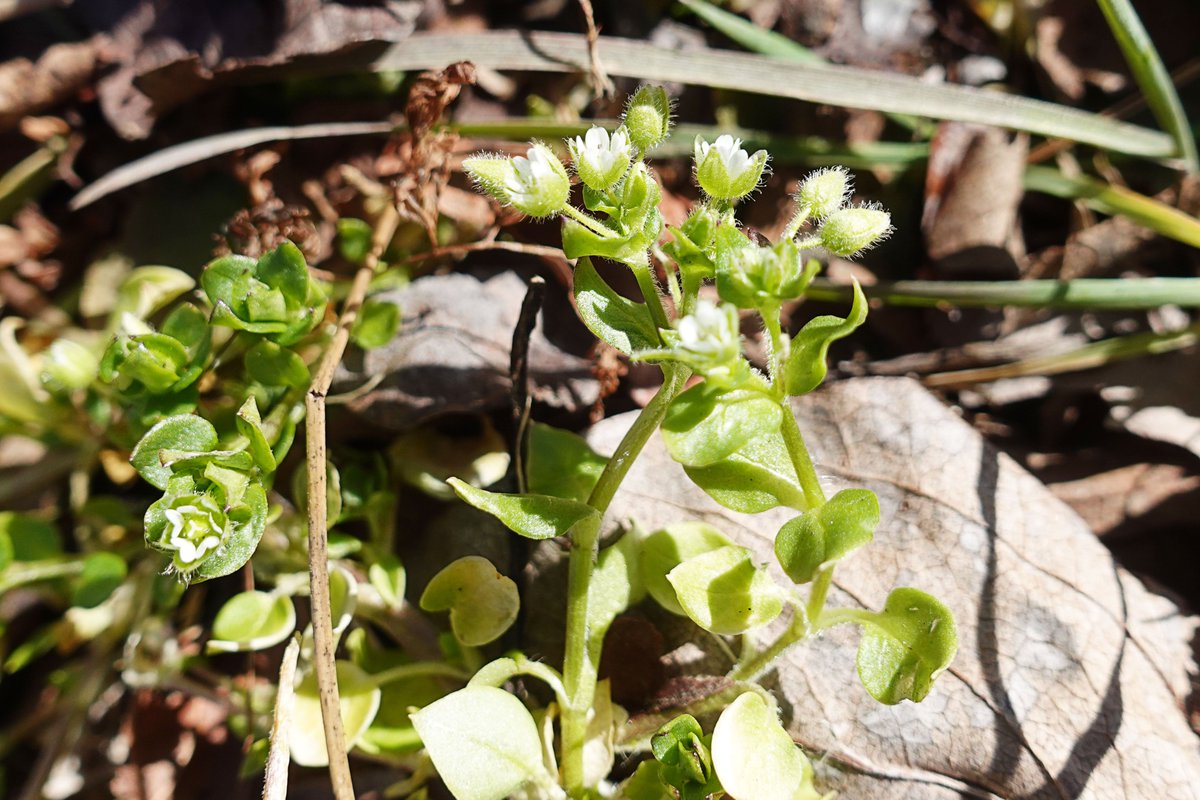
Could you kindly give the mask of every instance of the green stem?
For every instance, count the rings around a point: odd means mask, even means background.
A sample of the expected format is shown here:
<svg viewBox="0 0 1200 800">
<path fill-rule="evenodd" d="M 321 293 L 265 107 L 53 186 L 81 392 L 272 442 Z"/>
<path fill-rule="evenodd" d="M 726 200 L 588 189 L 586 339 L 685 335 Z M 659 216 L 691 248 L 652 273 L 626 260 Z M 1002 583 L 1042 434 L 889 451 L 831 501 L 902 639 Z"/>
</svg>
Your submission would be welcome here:
<svg viewBox="0 0 1200 800">
<path fill-rule="evenodd" d="M 818 508 L 824 504 L 825 496 L 816 471 L 791 407 L 789 403 L 783 402 L 783 410 L 782 433 L 786 447 L 806 498 L 811 508 Z"/>
<path fill-rule="evenodd" d="M 824 611 L 814 621 L 812 628 L 813 632 L 824 630 L 840 624 L 852 623 L 863 625 L 876 625 L 876 615 L 872 612 L 865 609 L 853 608 L 837 608 Z"/>
<path fill-rule="evenodd" d="M 568 204 L 563 208 L 562 213 L 571 218 L 598 235 L 605 238 L 613 236 L 614 232 L 603 225 L 589 215 Z"/>
<path fill-rule="evenodd" d="M 783 652 L 792 645 L 808 636 L 813 629 L 802 607 L 797 604 L 794 608 L 793 619 L 789 626 L 778 639 L 767 647 L 755 653 L 752 658 L 736 665 L 727 677 L 735 681 L 753 681 L 760 677 Z"/>
<path fill-rule="evenodd" d="M 78 575 L 82 572 L 84 564 L 83 559 L 63 561 L 49 561 L 15 562 L 6 569 L 2 579 L 0 577 L 0 595 L 23 584 Z"/>
<path fill-rule="evenodd" d="M 833 566 L 829 565 L 820 570 L 814 580 L 806 608 L 806 613 L 809 620 L 818 620 L 823 612 L 828 592 L 832 581 L 833 571 Z"/>
<path fill-rule="evenodd" d="M 632 270 L 656 326 L 661 329 L 671 328 L 662 301 L 661 291 L 653 275 L 651 265 L 648 257 L 644 257 L 643 262 L 627 262 Z"/>
<path fill-rule="evenodd" d="M 599 516 L 582 525 L 572 533 L 568 567 L 568 587 L 563 682 L 568 701 L 562 707 L 562 765 L 564 786 L 571 796 L 578 797 L 585 793 L 583 748 L 586 738 L 587 714 L 594 697 L 598 666 L 589 653 L 589 595 L 599 546 L 600 520 L 634 461 L 661 423 L 671 402 L 683 388 L 691 372 L 686 367 L 665 364 L 663 385 L 634 421 L 606 465 L 588 500 L 588 504 L 599 512 Z"/>
<path fill-rule="evenodd" d="M 788 355 L 784 351 L 785 345 L 782 332 L 780 315 L 782 310 L 777 302 L 758 309 L 770 338 L 771 348 L 769 360 L 769 371 L 772 389 L 776 397 L 783 399 L 784 382 L 782 372 L 783 365 Z M 790 409 L 784 400 L 784 413 L 789 413 Z"/>
<path fill-rule="evenodd" d="M 801 226 L 807 222 L 811 213 L 808 207 L 802 205 L 797 207 L 797 211 L 780 236 L 780 242 L 795 237 Z"/>
</svg>

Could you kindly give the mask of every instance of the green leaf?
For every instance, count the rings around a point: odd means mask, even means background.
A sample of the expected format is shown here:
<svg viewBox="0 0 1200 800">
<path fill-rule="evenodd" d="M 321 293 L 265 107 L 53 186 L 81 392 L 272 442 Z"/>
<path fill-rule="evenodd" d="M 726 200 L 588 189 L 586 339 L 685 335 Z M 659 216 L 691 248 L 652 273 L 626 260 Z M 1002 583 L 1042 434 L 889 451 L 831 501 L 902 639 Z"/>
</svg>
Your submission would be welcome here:
<svg viewBox="0 0 1200 800">
<path fill-rule="evenodd" d="M 636 530 L 629 530 L 614 543 L 600 550 L 589 591 L 588 614 L 588 641 L 598 653 L 608 629 L 617 616 L 642 599 L 646 592 L 639 564 L 641 537 Z"/>
<path fill-rule="evenodd" d="M 406 585 L 406 571 L 402 564 L 395 556 L 387 555 L 369 566 L 368 571 L 368 579 L 371 585 L 379 594 L 386 606 L 397 611 L 404 604 Z"/>
<path fill-rule="evenodd" d="M 755 692 L 745 692 L 723 711 L 714 728 L 712 738 L 712 755 L 715 771 L 727 796 L 756 800 L 820 800 L 821 796 L 813 787 L 813 770 L 808 760 L 781 725 L 775 709 L 768 706 L 763 697 Z"/>
<path fill-rule="evenodd" d="M 302 358 L 294 352 L 264 339 L 248 350 L 244 357 L 246 378 L 268 386 L 283 386 L 302 389 L 308 387 L 310 380 L 310 374 Z"/>
<path fill-rule="evenodd" d="M 254 273 L 256 278 L 281 293 L 286 306 L 290 311 L 308 303 L 310 278 L 307 264 L 303 255 L 297 246 L 290 241 L 286 240 L 281 244 L 258 259 Z"/>
<path fill-rule="evenodd" d="M 249 395 L 236 415 L 236 425 L 239 432 L 242 436 L 246 437 L 249 443 L 248 449 L 255 463 L 264 474 L 274 473 L 277 465 L 270 444 L 267 440 L 262 429 L 262 422 L 254 395 Z"/>
<path fill-rule="evenodd" d="M 785 389 L 789 395 L 801 395 L 812 391 L 820 385 L 827 373 L 826 358 L 831 342 L 849 335 L 865 321 L 867 314 L 867 304 L 861 288 L 855 280 L 854 287 L 854 297 L 850 313 L 846 319 L 828 315 L 817 317 L 809 321 L 794 337 L 791 344 L 791 352 L 785 368 Z"/>
<path fill-rule="evenodd" d="M 356 264 L 363 262 L 370 251 L 373 235 L 373 229 L 367 222 L 361 219 L 349 217 L 338 218 L 336 225 L 337 235 L 337 243 L 340 255 L 349 262 Z"/>
<path fill-rule="evenodd" d="M 685 471 L 691 480 L 717 502 L 730 509 L 744 513 L 758 513 L 781 505 L 802 510 L 808 509 L 808 503 L 798 483 L 794 468 L 780 435 L 773 434 L 755 439 L 727 458 L 705 467 L 685 467 Z"/>
<path fill-rule="evenodd" d="M 7 539 L 11 547 L 10 554 L 13 561 L 38 561 L 52 558 L 62 553 L 62 548 L 57 527 L 50 522 L 30 515 L 11 511 L 0 511 L 0 538 Z"/>
<path fill-rule="evenodd" d="M 240 308 L 244 299 L 238 296 L 248 285 L 247 281 L 254 272 L 256 263 L 253 259 L 239 255 L 230 255 L 216 259 L 207 265 L 201 275 L 200 280 L 202 288 L 212 304 L 218 307 L 222 304 L 228 309 Z"/>
<path fill-rule="evenodd" d="M 639 764 L 633 775 L 627 779 L 620 785 L 616 796 L 622 800 L 676 800 L 676 794 L 668 789 L 661 776 L 661 765 L 656 760 L 646 760 Z"/>
<path fill-rule="evenodd" d="M 172 473 L 170 469 L 161 464 L 159 455 L 161 450 L 173 450 L 193 452 L 202 452 L 216 450 L 218 442 L 216 430 L 207 420 L 195 415 L 187 414 L 167 418 L 152 427 L 141 439 L 135 447 L 129 461 L 146 481 L 160 490 L 165 490 Z"/>
<path fill-rule="evenodd" d="M 673 458 L 685 466 L 700 467 L 707 466 L 727 457 L 745 446 L 752 440 L 779 430 L 783 413 L 779 403 L 766 394 L 752 389 L 725 390 L 702 383 L 682 393 L 670 404 L 661 428 L 664 441 Z"/>
<path fill-rule="evenodd" d="M 400 326 L 400 307 L 393 303 L 369 298 L 362 306 L 350 334 L 352 340 L 359 347 L 365 350 L 380 347 L 390 342 L 394 337 Z"/>
<path fill-rule="evenodd" d="M 212 626 L 212 635 L 206 647 L 208 653 L 251 651 L 268 649 L 282 642 L 293 633 L 296 623 L 296 614 L 292 599 L 284 594 L 276 594 L 259 591 L 246 591 L 236 595 L 226 602 L 217 614 Z"/>
<path fill-rule="evenodd" d="M 686 613 L 677 598 L 675 589 L 667 579 L 667 575 L 684 561 L 699 555 L 731 545 L 731 541 L 717 528 L 702 522 L 689 521 L 668 526 L 653 533 L 641 541 L 638 555 L 641 577 L 647 591 L 661 607 L 683 617 Z"/>
<path fill-rule="evenodd" d="M 239 504 L 229 510 L 228 514 L 232 527 L 220 549 L 202 563 L 191 577 L 193 583 L 230 574 L 242 568 L 253 555 L 265 530 L 267 511 L 267 501 L 265 492 L 261 484 L 252 482 L 247 486 Z"/>
<path fill-rule="evenodd" d="M 630 355 L 637 351 L 657 348 L 661 344 L 656 326 L 646 305 L 633 301 L 618 294 L 601 277 L 588 258 L 581 258 L 575 267 L 574 276 L 574 294 L 579 315 L 584 324 L 594 335 L 624 354 Z"/>
<path fill-rule="evenodd" d="M 583 438 L 572 432 L 534 421 L 529 428 L 526 475 L 530 492 L 580 501 L 586 501 L 609 459 L 595 453 Z"/>
<path fill-rule="evenodd" d="M 328 762 L 315 669 L 307 675 L 296 688 L 289 738 L 292 761 L 301 766 L 312 767 L 326 767 Z M 347 748 L 352 748 L 362 736 L 377 714 L 381 699 L 381 691 L 368 674 L 349 661 L 338 661 L 336 665 L 340 710 Z"/>
<path fill-rule="evenodd" d="M 667 579 L 674 588 L 679 602 L 689 618 L 702 628 L 718 634 L 740 634 L 767 624 L 781 613 L 783 606 L 783 593 L 763 568 L 754 566 L 749 549 L 729 545 L 686 560 L 667 574 Z"/>
<path fill-rule="evenodd" d="M 952 614 L 941 602 L 926 593 L 910 588 L 896 588 L 888 597 L 883 611 L 871 615 L 871 620 L 865 625 L 857 656 L 857 667 L 860 680 L 873 697 L 885 704 L 895 704 L 905 699 L 920 701 L 928 694 L 933 682 L 949 665 L 958 649 L 956 624 Z"/>
<path fill-rule="evenodd" d="M 93 552 L 84 559 L 82 572 L 75 584 L 71 602 L 72 606 L 88 609 L 100 606 L 124 580 L 128 572 L 125 560 L 116 554 L 108 552 Z"/>
<path fill-rule="evenodd" d="M 143 266 L 132 270 L 121 284 L 114 307 L 110 313 L 110 320 L 119 320 L 123 313 L 129 313 L 138 319 L 143 320 L 195 286 L 195 279 L 178 269 L 164 266 Z"/>
<path fill-rule="evenodd" d="M 501 689 L 485 686 L 469 686 L 446 696 L 410 716 L 438 773 L 456 800 L 501 800 L 513 793 L 529 780 L 538 778 L 544 773 L 541 739 L 532 716 L 519 699 Z"/>
<path fill-rule="evenodd" d="M 579 501 L 544 495 L 494 493 L 475 488 L 456 478 L 447 480 L 462 499 L 474 507 L 491 514 L 519 535 L 536 540 L 565 535 L 573 526 L 586 519 L 599 516 L 595 509 Z"/>
<path fill-rule="evenodd" d="M 871 541 L 880 519 L 879 501 L 873 492 L 863 489 L 850 489 L 838 492 L 820 508 L 808 511 L 784 524 L 775 539 L 775 553 L 785 573 L 798 585 L 811 581 L 821 569 Z"/>
<path fill-rule="evenodd" d="M 440 570 L 427 585 L 420 599 L 420 605 L 423 610 L 433 612 L 449 610 L 451 627 L 457 640 L 464 646 L 481 646 L 497 639 L 512 625 L 518 614 L 520 602 L 518 589 L 512 580 L 498 572 L 489 560 L 480 556 L 467 556 L 458 559 Z"/>
</svg>

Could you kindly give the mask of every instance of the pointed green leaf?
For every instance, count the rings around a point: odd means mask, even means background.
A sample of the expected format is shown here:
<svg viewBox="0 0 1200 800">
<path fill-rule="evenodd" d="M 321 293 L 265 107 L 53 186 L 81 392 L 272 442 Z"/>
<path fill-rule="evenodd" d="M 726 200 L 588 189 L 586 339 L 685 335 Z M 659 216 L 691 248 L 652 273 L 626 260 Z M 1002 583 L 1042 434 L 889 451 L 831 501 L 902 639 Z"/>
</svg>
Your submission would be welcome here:
<svg viewBox="0 0 1200 800">
<path fill-rule="evenodd" d="M 517 534 L 533 540 L 545 539 L 565 535 L 574 525 L 590 517 L 598 517 L 598 512 L 590 506 L 578 501 L 545 495 L 513 494 L 494 493 L 473 487 L 456 478 L 452 478 L 448 481 L 462 499 L 471 505 L 494 516 Z"/>
<path fill-rule="evenodd" d="M 863 636 L 858 649 L 857 666 L 860 679 L 869 692 L 882 703 L 894 704 L 906 699 L 920 702 L 928 693 L 934 680 L 947 668 L 958 650 L 956 623 L 950 611 L 936 598 L 913 588 L 898 588 L 891 592 L 882 611 L 873 615 L 873 622 L 864 626 Z"/>
<path fill-rule="evenodd" d="M 769 707 L 762 696 L 754 692 L 745 692 L 723 711 L 714 728 L 712 738 L 712 755 L 715 771 L 727 796 L 755 800 L 820 800 L 821 796 L 813 786 L 813 770 L 808 760 L 781 725 L 775 709 Z"/>
<path fill-rule="evenodd" d="M 758 513 L 781 505 L 802 510 L 808 509 L 808 503 L 799 485 L 793 466 L 780 436 L 773 433 L 753 440 L 729 457 L 704 467 L 685 467 L 685 471 L 691 480 L 717 502 L 730 509 L 744 513 Z"/>
<path fill-rule="evenodd" d="M 159 455 L 161 450 L 174 450 L 196 452 L 210 451 L 216 449 L 218 441 L 216 430 L 207 420 L 195 415 L 188 414 L 170 417 L 159 422 L 146 433 L 134 448 L 130 462 L 146 481 L 160 490 L 165 490 L 172 471 L 160 463 Z"/>
<path fill-rule="evenodd" d="M 865 321 L 867 314 L 867 303 L 859 284 L 855 280 L 853 289 L 854 297 L 849 315 L 845 319 L 834 316 L 819 316 L 809 321 L 794 337 L 791 344 L 791 354 L 788 359 L 785 371 L 785 387 L 788 395 L 801 395 L 812 391 L 820 385 L 827 373 L 826 357 L 831 343 L 849 335 Z"/>
<path fill-rule="evenodd" d="M 433 612 L 449 610 L 451 627 L 457 640 L 465 646 L 481 646 L 497 639 L 512 625 L 518 614 L 520 602 L 516 585 L 512 580 L 498 572 L 489 560 L 480 556 L 466 556 L 451 563 L 438 572 L 426 587 L 420 599 L 420 605 L 423 610 Z"/>
<path fill-rule="evenodd" d="M 400 307 L 394 303 L 369 298 L 361 308 L 350 334 L 351 338 L 356 345 L 365 350 L 381 347 L 392 340 L 400 326 Z"/>
<path fill-rule="evenodd" d="M 526 469 L 528 485 L 530 492 L 581 501 L 586 501 L 609 459 L 595 453 L 582 437 L 572 432 L 534 421 L 529 427 L 528 450 Z"/>
<path fill-rule="evenodd" d="M 873 492 L 862 488 L 839 491 L 820 508 L 808 511 L 784 524 L 777 535 L 774 546 L 778 560 L 784 571 L 793 581 L 799 584 L 811 581 L 820 569 L 842 558 L 852 551 L 870 542 L 880 519 L 879 501 Z"/>
<path fill-rule="evenodd" d="M 767 435 L 779 429 L 782 411 L 780 404 L 764 393 L 750 389 L 724 390 L 702 383 L 682 393 L 671 404 L 662 425 L 663 439 L 673 458 L 685 466 L 700 467 L 712 464 L 736 452 L 757 437 Z"/>
<path fill-rule="evenodd" d="M 575 267 L 574 276 L 574 294 L 579 315 L 587 328 L 597 337 L 626 355 L 630 355 L 637 351 L 657 348 L 661 345 L 658 332 L 648 309 L 644 304 L 633 301 L 618 294 L 604 281 L 588 258 L 581 258 Z"/>
<path fill-rule="evenodd" d="M 328 762 L 315 669 L 307 675 L 296 688 L 289 737 L 292 761 L 301 766 L 326 767 Z M 339 660 L 336 665 L 340 709 L 347 749 L 352 748 L 362 736 L 378 712 L 381 699 L 381 691 L 368 674 L 351 662 Z"/>
<path fill-rule="evenodd" d="M 236 414 L 236 423 L 239 433 L 248 439 L 249 443 L 248 449 L 256 465 L 266 474 L 274 472 L 277 466 L 270 444 L 267 440 L 262 429 L 262 422 L 254 395 L 250 395 Z"/>
<path fill-rule="evenodd" d="M 783 593 L 763 568 L 754 566 L 749 551 L 744 547 L 728 546 L 688 559 L 667 573 L 667 579 L 674 588 L 679 602 L 687 615 L 700 627 L 717 634 L 739 634 L 767 624 L 781 613 L 783 606 Z"/>
<path fill-rule="evenodd" d="M 641 540 L 638 557 L 641 577 L 647 591 L 659 605 L 671 612 L 682 616 L 686 613 L 677 598 L 675 589 L 667 579 L 667 575 L 684 561 L 707 552 L 728 546 L 733 543 L 717 528 L 702 522 L 689 521 L 668 526 L 653 533 Z"/>
<path fill-rule="evenodd" d="M 295 630 L 296 616 L 293 601 L 289 596 L 258 591 L 246 591 L 238 594 L 228 600 L 217 614 L 212 626 L 212 636 L 206 646 L 207 653 L 266 650 L 285 640 Z"/>
<path fill-rule="evenodd" d="M 287 308 L 292 309 L 305 305 L 308 299 L 310 278 L 307 264 L 303 255 L 297 246 L 290 241 L 286 240 L 281 244 L 258 259 L 254 273 L 256 278 L 275 290 L 280 292 Z"/>
</svg>

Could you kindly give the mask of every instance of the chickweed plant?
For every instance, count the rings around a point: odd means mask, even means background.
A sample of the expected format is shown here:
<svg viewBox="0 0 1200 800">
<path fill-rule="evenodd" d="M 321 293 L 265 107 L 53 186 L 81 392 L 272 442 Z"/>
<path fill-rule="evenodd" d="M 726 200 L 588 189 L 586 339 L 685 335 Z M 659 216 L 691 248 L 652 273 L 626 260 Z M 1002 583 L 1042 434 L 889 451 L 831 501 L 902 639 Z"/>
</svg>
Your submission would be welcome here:
<svg viewBox="0 0 1200 800">
<path fill-rule="evenodd" d="M 563 250 L 573 260 L 575 305 L 591 333 L 630 358 L 660 367 L 664 381 L 610 458 L 600 457 L 573 433 L 533 424 L 525 494 L 496 494 L 460 479 L 448 481 L 459 497 L 530 540 L 563 539 L 569 546 L 562 670 L 514 651 L 487 663 L 482 648 L 496 642 L 519 615 L 518 587 L 481 556 L 464 557 L 444 566 L 421 591 L 417 610 L 406 603 L 406 571 L 392 553 L 396 497 L 385 458 L 345 458 L 327 468 L 331 626 L 345 659 L 315 652 L 311 633 L 300 636 L 301 667 L 296 680 L 290 724 L 290 760 L 308 767 L 328 764 L 315 662 L 336 676 L 345 746 L 409 772 L 389 796 L 421 793 L 435 773 L 458 800 L 583 797 L 779 800 L 818 799 L 810 763 L 780 723 L 776 700 L 756 683 L 788 649 L 837 624 L 862 627 L 856 667 L 865 690 L 882 703 L 922 700 L 957 651 L 955 621 L 942 603 L 915 588 L 896 588 L 879 610 L 826 607 L 836 563 L 872 540 L 881 515 L 876 496 L 863 488 L 826 495 L 789 402 L 822 384 L 828 347 L 863 324 L 868 308 L 858 285 L 847 317 L 817 316 L 791 337 L 781 327 L 781 306 L 802 297 L 819 267 L 812 252 L 851 256 L 887 238 L 891 217 L 879 207 L 848 205 L 850 177 L 842 168 L 819 171 L 802 182 L 784 236 L 768 244 L 739 228 L 735 206 L 755 191 L 767 167 L 767 152 L 747 153 L 731 135 L 695 142 L 695 177 L 705 197 L 680 226 L 663 228 L 660 186 L 644 159 L 670 132 L 670 101 L 660 88 L 637 91 L 615 132 L 597 127 L 566 143 L 583 206 L 573 206 L 571 173 L 547 145 L 533 142 L 522 157 L 479 155 L 463 163 L 483 191 L 531 217 L 562 219 Z M 257 586 L 232 596 L 217 613 L 205 646 L 207 654 L 258 651 L 279 646 L 297 631 L 294 597 L 309 590 L 302 489 L 275 486 L 276 473 L 304 416 L 312 366 L 330 344 L 326 286 L 313 278 L 300 250 L 287 242 L 256 259 L 228 255 L 209 264 L 198 280 L 166 267 L 135 269 L 111 292 L 105 330 L 71 329 L 32 355 L 17 340 L 18 320 L 0 320 L 0 430 L 73 446 L 89 467 L 101 461 L 116 484 L 134 473 L 103 453 L 125 450 L 135 471 L 160 493 L 144 512 L 145 550 L 124 548 L 121 503 L 80 493 L 72 499 L 82 557 L 63 552 L 50 525 L 32 515 L 0 514 L 0 591 L 33 582 L 59 581 L 64 587 L 65 620 L 5 656 L 11 672 L 50 649 L 95 639 L 117 650 L 126 686 L 173 686 L 200 655 L 183 656 L 169 625 L 184 588 L 252 566 Z M 741 654 L 727 676 L 738 690 L 708 731 L 686 707 L 645 743 L 618 740 L 626 716 L 597 674 L 605 634 L 618 615 L 647 597 L 717 636 L 742 638 Z M 656 431 L 695 485 L 728 509 L 753 514 L 781 507 L 793 515 L 777 532 L 773 550 L 787 585 L 714 526 L 687 519 L 651 533 L 633 530 L 601 548 L 602 521 L 633 461 Z M 265 761 L 271 702 L 233 688 L 227 694 L 247 699 L 229 725 L 257 742 L 247 761 Z M 389 340 L 398 324 L 396 306 L 366 301 L 351 337 L 364 347 Z M 448 621 L 439 656 L 404 650 L 420 611 Z M 770 346 L 765 371 L 747 361 L 738 327 L 743 312 L 758 315 Z M 345 258 L 363 258 L 372 226 L 350 220 L 340 227 Z M 539 709 L 508 689 L 517 676 L 544 682 L 554 700 Z M 617 742 L 648 755 L 629 779 L 611 781 Z M 614 292 L 601 270 L 631 269 L 642 294 L 640 303 Z M 661 290 L 653 262 L 664 266 L 666 291 Z M 350 521 L 367 536 L 339 532 Z"/>
<path fill-rule="evenodd" d="M 827 497 L 788 401 L 821 385 L 828 345 L 862 325 L 868 309 L 858 285 L 848 317 L 815 317 L 792 338 L 781 329 L 781 304 L 801 298 L 820 266 L 810 252 L 851 256 L 884 240 L 891 231 L 890 215 L 877 206 L 849 206 L 850 177 L 844 169 L 825 169 L 806 178 L 795 196 L 795 213 L 779 241 L 768 245 L 750 237 L 737 224 L 735 205 L 755 191 L 767 167 L 767 152 L 747 153 L 732 135 L 695 143 L 695 176 L 705 198 L 662 245 L 661 190 L 643 157 L 669 135 L 670 101 L 660 88 L 644 87 L 633 96 L 617 131 L 597 127 L 566 143 L 582 191 L 583 209 L 571 205 L 569 173 L 544 143 L 532 143 L 524 157 L 477 156 L 463 163 L 483 191 L 532 217 L 563 219 L 563 250 L 575 261 L 574 292 L 580 316 L 593 334 L 632 359 L 654 363 L 663 371 L 663 386 L 637 417 L 614 454 L 596 474 L 594 455 L 579 441 L 574 483 L 570 466 L 531 484 L 529 494 L 497 494 L 451 479 L 460 497 L 530 540 L 564 536 L 570 544 L 563 671 L 515 655 L 482 666 L 466 687 L 429 704 L 413 715 L 414 725 L 440 775 L 458 800 L 495 800 L 512 794 L 583 797 L 596 792 L 630 797 L 705 798 L 725 793 L 743 800 L 818 798 L 810 764 L 780 724 L 774 698 L 754 683 L 787 650 L 832 625 L 855 624 L 863 629 L 856 665 L 865 690 L 885 704 L 922 700 L 958 649 L 954 618 L 942 603 L 915 588 L 896 588 L 879 611 L 825 607 L 836 562 L 871 541 L 881 518 L 878 499 L 867 489 L 847 489 Z M 620 717 L 597 674 L 604 635 L 617 614 L 646 595 L 711 633 L 747 639 L 729 677 L 746 690 L 725 708 L 709 734 L 687 713 L 666 724 L 650 741 L 652 757 L 619 787 L 604 782 L 612 765 L 611 728 Z M 780 585 L 750 552 L 710 525 L 686 520 L 645 536 L 632 533 L 600 549 L 601 524 L 610 502 L 637 455 L 656 430 L 693 482 L 724 507 L 751 514 L 782 506 L 796 513 L 775 535 L 775 557 L 792 585 Z M 744 357 L 738 319 L 744 310 L 758 315 L 771 345 L 765 374 Z M 553 707 L 536 715 L 501 687 L 517 674 L 544 680 L 556 695 Z M 641 290 L 642 303 L 623 298 L 604 280 L 593 258 L 631 269 Z M 751 638 L 787 610 L 791 618 L 774 640 L 759 645 Z M 670 303 L 660 290 L 650 258 L 663 262 Z M 714 281 L 719 303 L 699 296 Z M 558 717 L 558 737 L 546 719 Z"/>
</svg>

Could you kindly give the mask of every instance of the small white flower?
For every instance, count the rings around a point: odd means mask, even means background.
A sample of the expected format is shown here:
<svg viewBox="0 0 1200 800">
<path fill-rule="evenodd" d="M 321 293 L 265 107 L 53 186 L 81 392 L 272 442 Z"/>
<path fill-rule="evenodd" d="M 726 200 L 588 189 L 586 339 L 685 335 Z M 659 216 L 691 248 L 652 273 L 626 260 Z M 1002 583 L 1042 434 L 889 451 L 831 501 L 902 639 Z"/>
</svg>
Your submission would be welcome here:
<svg viewBox="0 0 1200 800">
<path fill-rule="evenodd" d="M 767 155 L 766 150 L 760 150 L 751 155 L 741 148 L 742 139 L 726 134 L 720 136 L 711 144 L 699 137 L 695 140 L 694 151 L 698 182 L 703 190 L 714 198 L 733 199 L 743 197 L 755 189 L 766 165 Z"/>
<path fill-rule="evenodd" d="M 165 509 L 163 513 L 168 522 L 165 549 L 173 551 L 174 566 L 182 573 L 190 572 L 209 552 L 218 548 L 221 543 L 220 533 L 223 527 L 212 510 L 193 505 L 182 505 L 175 508 Z"/>
<path fill-rule="evenodd" d="M 568 140 L 568 145 L 575 163 L 577 173 L 586 185 L 598 191 L 608 189 L 625 174 L 631 161 L 632 149 L 628 133 L 623 127 L 611 134 L 605 129 L 595 125 L 583 136 Z"/>
<path fill-rule="evenodd" d="M 726 366 L 740 357 L 740 334 L 736 308 L 730 305 L 719 306 L 705 299 L 699 299 L 694 312 L 680 319 L 676 324 L 677 343 L 674 349 L 678 355 L 701 370 Z"/>
</svg>

